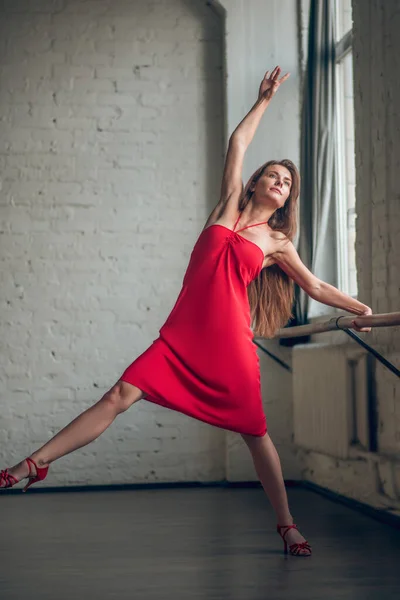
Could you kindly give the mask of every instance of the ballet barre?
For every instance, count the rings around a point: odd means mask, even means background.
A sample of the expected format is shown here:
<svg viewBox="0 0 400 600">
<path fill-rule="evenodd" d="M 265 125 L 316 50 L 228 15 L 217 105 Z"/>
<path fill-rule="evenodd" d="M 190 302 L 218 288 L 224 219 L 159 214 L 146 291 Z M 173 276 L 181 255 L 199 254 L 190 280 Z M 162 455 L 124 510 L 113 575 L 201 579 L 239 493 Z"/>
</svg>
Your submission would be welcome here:
<svg viewBox="0 0 400 600">
<path fill-rule="evenodd" d="M 377 351 L 351 330 L 353 326 L 351 321 L 355 321 L 357 326 L 362 327 L 387 327 L 400 325 L 400 312 L 387 313 L 358 316 L 344 316 L 334 317 L 325 322 L 297 326 L 291 327 L 281 328 L 273 339 L 287 338 L 306 337 L 315 334 L 331 331 L 341 330 L 364 348 L 393 373 L 400 378 L 400 370 Z M 292 371 L 291 367 L 281 359 L 268 350 L 254 338 L 254 342 L 260 349 L 288 371 Z"/>
<path fill-rule="evenodd" d="M 334 317 L 325 322 L 282 328 L 279 330 L 275 337 L 278 338 L 289 338 L 306 336 L 314 334 L 336 330 L 352 329 L 352 321 L 356 320 L 356 324 L 360 327 L 383 327 L 400 325 L 400 312 L 387 313 L 358 316 L 344 316 Z"/>
</svg>

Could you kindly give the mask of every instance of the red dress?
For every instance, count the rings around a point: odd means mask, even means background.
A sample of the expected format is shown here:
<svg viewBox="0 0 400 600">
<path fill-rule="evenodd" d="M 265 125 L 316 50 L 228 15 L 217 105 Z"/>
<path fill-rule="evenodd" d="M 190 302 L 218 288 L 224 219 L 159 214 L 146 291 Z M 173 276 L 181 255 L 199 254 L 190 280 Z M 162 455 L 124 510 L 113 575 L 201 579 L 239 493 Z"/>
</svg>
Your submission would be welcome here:
<svg viewBox="0 0 400 600">
<path fill-rule="evenodd" d="M 238 219 L 233 230 L 218 224 L 211 225 L 202 231 L 193 249 L 180 293 L 171 312 L 153 344 L 125 370 L 120 379 L 136 386 L 145 393 L 144 399 L 185 414 L 215 426 L 244 434 L 263 436 L 267 430 L 261 395 L 259 361 L 250 326 L 250 309 L 246 289 L 249 283 L 258 276 L 262 268 L 264 254 L 260 247 L 238 233 L 246 228 L 235 231 Z M 266 222 L 248 226 L 252 227 Z"/>
</svg>

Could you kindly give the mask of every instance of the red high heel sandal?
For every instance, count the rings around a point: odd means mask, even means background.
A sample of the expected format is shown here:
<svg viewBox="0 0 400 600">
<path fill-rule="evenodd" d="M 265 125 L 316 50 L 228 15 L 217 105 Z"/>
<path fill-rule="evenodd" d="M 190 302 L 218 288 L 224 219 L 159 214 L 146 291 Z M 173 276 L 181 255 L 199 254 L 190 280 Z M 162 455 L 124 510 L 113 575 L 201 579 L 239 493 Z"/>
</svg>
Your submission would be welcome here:
<svg viewBox="0 0 400 600">
<path fill-rule="evenodd" d="M 291 555 L 296 556 L 311 556 L 312 550 L 310 546 L 307 541 L 299 543 L 295 543 L 289 546 L 289 551 Z M 277 525 L 277 531 L 282 538 L 284 542 L 284 553 L 287 554 L 288 552 L 288 545 L 285 539 L 287 533 L 291 528 L 297 529 L 296 523 L 291 525 L 285 526 Z M 282 529 L 284 531 L 282 534 Z"/>
<path fill-rule="evenodd" d="M 29 469 L 29 478 L 28 482 L 25 486 L 22 491 L 25 492 L 33 484 L 37 482 L 45 479 L 47 475 L 49 467 L 39 468 L 36 464 L 34 460 L 29 457 L 25 459 L 27 461 Z M 4 487 L 3 485 L 0 489 L 4 489 L 13 487 L 18 481 L 15 477 L 8 472 L 8 468 L 4 470 L 0 471 L 0 483 L 6 482 Z M 31 477 L 31 463 L 32 463 L 36 470 L 36 475 Z"/>
</svg>

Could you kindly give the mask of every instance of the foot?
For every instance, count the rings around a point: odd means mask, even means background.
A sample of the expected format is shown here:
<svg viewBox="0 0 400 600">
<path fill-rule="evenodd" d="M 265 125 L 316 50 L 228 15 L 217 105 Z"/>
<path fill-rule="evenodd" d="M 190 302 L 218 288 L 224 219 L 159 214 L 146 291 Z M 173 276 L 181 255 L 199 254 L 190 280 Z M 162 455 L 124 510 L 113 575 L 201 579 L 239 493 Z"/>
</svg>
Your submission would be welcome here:
<svg viewBox="0 0 400 600">
<path fill-rule="evenodd" d="M 11 468 L 7 469 L 8 474 L 14 478 L 19 481 L 29 476 L 29 467 L 28 462 L 24 460 L 19 463 Z M 4 478 L 0 478 L 0 488 L 6 487 L 6 481 Z"/>
<path fill-rule="evenodd" d="M 297 544 L 305 542 L 306 540 L 300 533 L 298 530 L 294 529 L 290 529 L 285 536 L 285 540 L 287 541 L 289 547 L 293 544 Z"/>
<path fill-rule="evenodd" d="M 25 459 L 13 467 L 12 467 L 7 470 L 8 474 L 15 478 L 18 482 L 27 477 L 34 478 L 37 474 L 36 468 L 33 463 L 29 462 Z M 6 488 L 6 480 L 0 477 L 0 488 Z M 38 465 L 39 468 L 49 466 L 44 464 L 42 465 L 39 461 L 35 461 Z"/>
<path fill-rule="evenodd" d="M 286 530 L 284 526 L 282 526 L 281 533 L 286 541 L 289 549 L 293 544 L 303 544 L 308 542 L 300 533 L 297 529 L 293 528 Z M 306 546 L 307 547 L 299 547 L 296 553 L 297 555 L 310 556 L 311 554 L 311 548 Z M 292 523 L 284 523 L 288 525 Z"/>
</svg>

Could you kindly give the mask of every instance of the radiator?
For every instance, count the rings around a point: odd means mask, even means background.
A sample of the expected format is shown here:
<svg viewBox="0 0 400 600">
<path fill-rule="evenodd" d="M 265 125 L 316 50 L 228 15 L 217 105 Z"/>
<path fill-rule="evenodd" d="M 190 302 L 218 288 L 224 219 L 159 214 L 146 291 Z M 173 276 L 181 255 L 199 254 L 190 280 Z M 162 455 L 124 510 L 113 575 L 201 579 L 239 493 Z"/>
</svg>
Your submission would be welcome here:
<svg viewBox="0 0 400 600">
<path fill-rule="evenodd" d="M 370 437 L 368 386 L 368 371 L 370 364 L 366 350 L 349 345 L 315 344 L 293 346 L 293 355 L 294 442 L 299 446 L 339 458 L 347 458 L 352 447 L 356 446 L 369 451 Z"/>
</svg>

